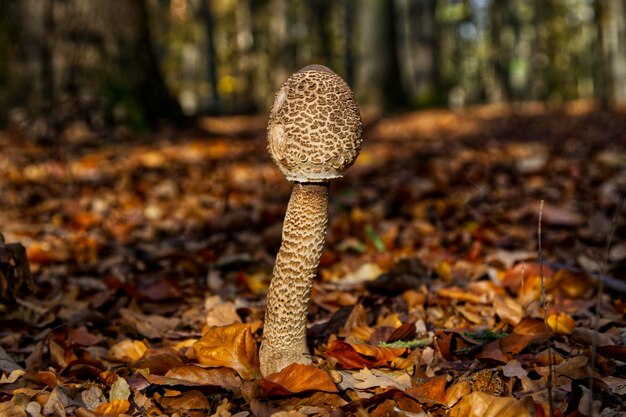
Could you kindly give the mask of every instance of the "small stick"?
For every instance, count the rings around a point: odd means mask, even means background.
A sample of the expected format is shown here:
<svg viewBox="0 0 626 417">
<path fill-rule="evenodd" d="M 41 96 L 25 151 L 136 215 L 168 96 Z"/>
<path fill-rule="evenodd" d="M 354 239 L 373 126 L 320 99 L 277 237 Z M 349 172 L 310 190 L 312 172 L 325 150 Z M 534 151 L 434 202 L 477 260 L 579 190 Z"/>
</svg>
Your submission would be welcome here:
<svg viewBox="0 0 626 417">
<path fill-rule="evenodd" d="M 598 283 L 596 303 L 596 313 L 594 316 L 594 323 L 593 327 L 594 331 L 592 335 L 591 364 L 592 371 L 595 367 L 597 351 L 597 346 L 600 323 L 601 306 L 604 288 L 604 282 L 602 279 L 598 279 Z M 604 258 L 600 267 L 599 276 L 604 276 L 608 267 L 610 253 L 613 237 L 615 233 L 618 221 L 624 201 L 624 196 L 622 195 L 619 200 L 612 219 L 611 228 L 608 235 L 604 254 Z M 591 400 L 589 404 L 588 415 L 592 416 L 593 406 L 593 399 L 594 389 L 593 378 L 591 377 L 589 385 L 590 395 Z"/>
<path fill-rule="evenodd" d="M 549 373 L 547 383 L 548 396 L 549 414 L 550 417 L 554 417 L 554 407 L 552 394 L 553 378 L 553 369 L 552 362 L 553 364 L 550 330 L 547 320 L 548 317 L 547 312 L 547 304 L 543 268 L 542 241 L 542 218 L 543 214 L 544 200 L 540 200 L 540 207 L 538 225 L 538 249 L 539 271 L 541 286 L 541 291 L 542 305 L 545 325 L 548 336 L 548 361 Z"/>
</svg>

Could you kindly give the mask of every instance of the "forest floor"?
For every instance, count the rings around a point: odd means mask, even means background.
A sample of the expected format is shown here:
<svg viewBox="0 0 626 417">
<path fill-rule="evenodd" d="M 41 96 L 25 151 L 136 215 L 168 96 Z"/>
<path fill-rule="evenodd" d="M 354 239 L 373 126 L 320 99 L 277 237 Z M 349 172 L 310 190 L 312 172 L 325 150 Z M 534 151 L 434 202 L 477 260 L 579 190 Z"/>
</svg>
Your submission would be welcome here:
<svg viewBox="0 0 626 417">
<path fill-rule="evenodd" d="M 187 132 L 162 131 L 154 135 L 102 142 L 77 124 L 52 145 L 37 145 L 10 131 L 0 134 L 0 229 L 7 244 L 0 244 L 0 416 L 119 416 L 267 416 L 281 409 L 293 416 L 519 416 L 568 415 L 623 416 L 626 397 L 626 215 L 622 202 L 626 189 L 626 115 L 599 110 L 584 102 L 556 108 L 535 104 L 518 107 L 479 107 L 456 112 L 442 110 L 403 114 L 367 123 L 362 154 L 344 178 L 332 184 L 327 241 L 312 295 L 308 336 L 313 366 L 298 365 L 262 379 L 258 371 L 258 352 L 267 290 L 291 187 L 268 157 L 262 117 L 204 118 L 201 131 Z M 26 247 L 33 283 L 28 279 L 17 241 Z"/>
</svg>

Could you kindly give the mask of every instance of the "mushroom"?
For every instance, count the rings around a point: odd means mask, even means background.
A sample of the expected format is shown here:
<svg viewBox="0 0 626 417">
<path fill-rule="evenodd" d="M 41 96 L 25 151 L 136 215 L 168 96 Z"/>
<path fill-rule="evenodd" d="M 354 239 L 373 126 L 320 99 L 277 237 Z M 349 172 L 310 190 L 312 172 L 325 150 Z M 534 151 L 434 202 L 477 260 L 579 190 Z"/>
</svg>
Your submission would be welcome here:
<svg viewBox="0 0 626 417">
<path fill-rule="evenodd" d="M 273 160 L 289 181 L 295 181 L 283 225 L 281 246 L 278 252 L 268 293 L 264 329 L 264 335 L 260 350 L 261 373 L 265 376 L 279 371 L 293 363 L 307 364 L 311 362 L 306 342 L 306 322 L 312 282 L 316 274 L 324 243 L 328 216 L 329 181 L 342 176 L 344 171 L 353 164 L 360 151 L 362 128 L 359 110 L 349 86 L 334 72 L 322 65 L 310 65 L 298 71 L 288 78 L 277 93 L 271 111 L 268 124 L 268 150 Z"/>
</svg>

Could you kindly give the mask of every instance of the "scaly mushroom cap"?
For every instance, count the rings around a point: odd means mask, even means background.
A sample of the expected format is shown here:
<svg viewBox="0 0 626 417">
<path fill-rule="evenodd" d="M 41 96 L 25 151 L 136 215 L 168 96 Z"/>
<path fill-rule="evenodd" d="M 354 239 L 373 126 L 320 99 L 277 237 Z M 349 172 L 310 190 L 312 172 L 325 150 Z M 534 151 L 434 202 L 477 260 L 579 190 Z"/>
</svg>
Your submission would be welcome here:
<svg viewBox="0 0 626 417">
<path fill-rule="evenodd" d="M 334 178 L 341 177 L 344 171 L 353 164 L 359 153 L 362 140 L 362 126 L 359 110 L 349 86 L 336 74 L 326 67 L 319 65 L 310 65 L 293 74 L 282 86 L 276 95 L 271 111 L 268 126 L 268 147 L 271 157 L 288 180 L 303 182 L 324 182 Z"/>
</svg>

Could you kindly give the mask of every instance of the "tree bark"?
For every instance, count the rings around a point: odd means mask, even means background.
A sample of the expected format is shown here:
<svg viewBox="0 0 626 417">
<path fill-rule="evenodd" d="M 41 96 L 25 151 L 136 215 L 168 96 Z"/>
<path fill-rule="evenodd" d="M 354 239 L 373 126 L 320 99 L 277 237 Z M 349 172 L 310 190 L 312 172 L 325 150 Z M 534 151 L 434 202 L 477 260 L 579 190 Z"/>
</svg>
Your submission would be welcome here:
<svg viewBox="0 0 626 417">
<path fill-rule="evenodd" d="M 393 1 L 363 0 L 356 4 L 357 58 L 355 93 L 361 106 L 366 112 L 371 111 L 376 113 L 405 105 L 406 101 L 402 89 L 396 36 L 395 29 L 396 25 Z"/>
<path fill-rule="evenodd" d="M 162 78 L 154 52 L 148 24 L 149 18 L 144 0 L 72 0 L 58 1 L 22 0 L 14 5 L 19 9 L 20 47 L 21 53 L 12 57 L 18 83 L 35 79 L 39 80 L 31 90 L 31 97 L 12 104 L 24 107 L 32 118 L 51 117 L 49 109 L 55 108 L 55 123 L 61 126 L 83 117 L 90 125 L 97 120 L 126 124 L 138 128 L 152 126 L 163 120 L 182 122 L 182 114 L 177 103 L 170 95 Z"/>
</svg>

